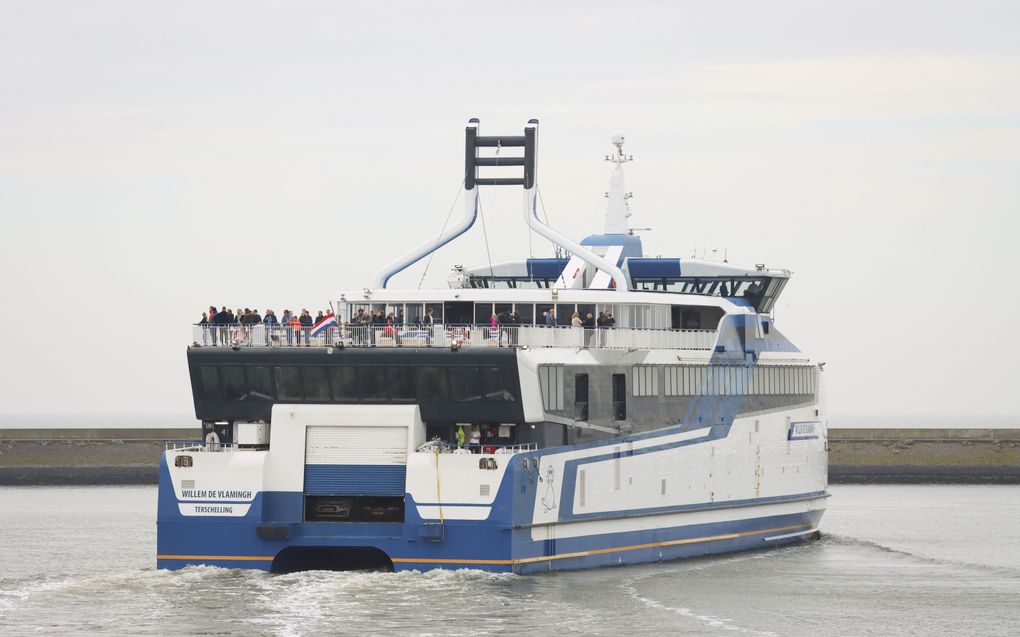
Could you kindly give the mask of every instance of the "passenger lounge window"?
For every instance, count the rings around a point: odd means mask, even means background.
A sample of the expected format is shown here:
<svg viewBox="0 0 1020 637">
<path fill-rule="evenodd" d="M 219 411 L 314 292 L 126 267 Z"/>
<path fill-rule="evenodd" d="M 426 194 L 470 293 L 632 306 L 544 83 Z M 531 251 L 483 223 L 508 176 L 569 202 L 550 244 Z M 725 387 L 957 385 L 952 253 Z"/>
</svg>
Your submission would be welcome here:
<svg viewBox="0 0 1020 637">
<path fill-rule="evenodd" d="M 511 377 L 509 369 L 500 367 L 489 367 L 484 369 L 484 373 L 485 400 L 488 402 L 516 402 L 516 397 L 515 388 Z"/>
<path fill-rule="evenodd" d="M 468 402 L 481 400 L 481 392 L 479 374 L 479 369 L 476 367 L 451 367 L 449 370 L 453 399 L 456 401 Z"/>
<path fill-rule="evenodd" d="M 306 400 L 316 402 L 328 402 L 330 399 L 329 387 L 325 368 L 319 367 L 302 367 L 302 373 Z"/>
<path fill-rule="evenodd" d="M 340 367 L 331 367 L 330 372 L 333 394 L 334 399 L 339 402 L 354 402 L 358 401 L 358 393 L 357 389 L 355 368 L 351 367 L 344 366 Z"/>
<path fill-rule="evenodd" d="M 243 400 L 247 393 L 243 367 L 239 365 L 225 365 L 220 367 L 220 377 L 223 394 L 223 398 L 228 401 Z"/>
<path fill-rule="evenodd" d="M 422 367 L 417 370 L 417 382 L 420 401 L 424 403 L 445 402 L 449 402 L 449 393 L 445 369 L 438 367 Z"/>
<path fill-rule="evenodd" d="M 386 370 L 390 399 L 395 402 L 415 402 L 415 391 L 413 379 L 412 370 L 406 367 L 388 367 Z"/>
<path fill-rule="evenodd" d="M 220 400 L 220 393 L 218 371 L 216 367 L 212 365 L 203 365 L 199 367 L 200 372 L 201 394 L 206 400 Z"/>
<path fill-rule="evenodd" d="M 384 368 L 380 367 L 360 367 L 358 373 L 361 397 L 366 401 L 385 401 L 387 398 Z"/>
<path fill-rule="evenodd" d="M 275 390 L 272 377 L 271 368 L 263 366 L 249 366 L 247 369 L 248 384 L 250 392 L 250 397 L 254 399 L 271 400 L 275 400 Z"/>
<path fill-rule="evenodd" d="M 302 401 L 299 370 L 297 367 L 274 367 L 279 399 L 282 401 Z"/>
</svg>

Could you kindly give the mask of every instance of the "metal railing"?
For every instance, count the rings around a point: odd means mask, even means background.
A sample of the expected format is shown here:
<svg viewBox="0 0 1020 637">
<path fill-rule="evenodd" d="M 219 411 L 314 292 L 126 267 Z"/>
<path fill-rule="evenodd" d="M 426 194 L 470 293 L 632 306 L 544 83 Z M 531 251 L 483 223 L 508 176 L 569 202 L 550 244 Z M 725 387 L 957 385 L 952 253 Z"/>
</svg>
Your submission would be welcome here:
<svg viewBox="0 0 1020 637">
<path fill-rule="evenodd" d="M 194 452 L 219 451 L 236 447 L 235 443 L 221 442 L 208 442 L 204 440 L 168 440 L 163 442 L 165 451 L 185 451 Z"/>
<path fill-rule="evenodd" d="M 468 453 L 478 455 L 512 455 L 518 453 L 530 452 L 538 449 L 537 443 L 504 444 L 466 444 L 461 447 L 443 440 L 432 440 L 416 448 L 417 453 L 429 453 L 454 454 L 458 453 L 463 454 Z"/>
<path fill-rule="evenodd" d="M 714 347 L 717 335 L 715 330 L 652 329 L 621 327 L 597 328 L 566 326 L 511 325 L 498 326 L 437 324 L 433 325 L 345 325 L 329 327 L 313 334 L 311 328 L 294 328 L 289 326 L 193 325 L 193 340 L 196 345 L 207 346 L 242 347 L 421 347 L 435 348 L 496 347 L 623 349 L 667 349 L 709 351 Z"/>
</svg>

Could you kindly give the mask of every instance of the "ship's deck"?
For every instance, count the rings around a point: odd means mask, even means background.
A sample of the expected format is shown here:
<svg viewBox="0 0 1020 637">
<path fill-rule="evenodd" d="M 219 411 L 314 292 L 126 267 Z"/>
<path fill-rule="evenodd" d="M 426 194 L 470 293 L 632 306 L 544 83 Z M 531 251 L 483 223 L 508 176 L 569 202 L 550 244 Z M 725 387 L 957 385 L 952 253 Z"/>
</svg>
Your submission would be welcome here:
<svg viewBox="0 0 1020 637">
<path fill-rule="evenodd" d="M 485 325 L 405 325 L 389 329 L 384 325 L 330 327 L 314 333 L 283 326 L 267 327 L 263 325 L 193 326 L 193 343 L 202 346 L 251 347 L 396 347 L 441 348 L 478 347 L 579 348 L 622 350 L 635 349 L 667 349 L 701 351 L 711 351 L 717 339 L 717 330 L 646 329 L 621 327 L 593 328 L 566 326 L 502 326 L 495 328 Z"/>
</svg>

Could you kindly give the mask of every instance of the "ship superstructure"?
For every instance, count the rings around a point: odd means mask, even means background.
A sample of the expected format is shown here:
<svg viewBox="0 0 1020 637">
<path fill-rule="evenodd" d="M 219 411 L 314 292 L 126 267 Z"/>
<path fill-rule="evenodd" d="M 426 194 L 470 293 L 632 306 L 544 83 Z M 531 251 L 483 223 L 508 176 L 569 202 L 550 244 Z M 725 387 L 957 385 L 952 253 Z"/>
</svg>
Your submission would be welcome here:
<svg viewBox="0 0 1020 637">
<path fill-rule="evenodd" d="M 315 331 L 305 347 L 287 347 L 286 326 L 230 328 L 229 347 L 202 346 L 208 327 L 198 327 L 188 357 L 197 418 L 202 421 L 206 440 L 169 445 L 161 466 L 157 563 L 162 569 L 204 564 L 283 571 L 311 568 L 476 568 L 520 573 L 661 560 L 784 544 L 815 536 L 827 493 L 826 432 L 820 406 L 820 369 L 777 329 L 770 313 L 791 272 L 708 260 L 646 257 L 639 237 L 628 228 L 629 197 L 624 188 L 622 137 L 615 136 L 605 230 L 576 242 L 543 223 L 537 208 L 537 120 L 530 120 L 521 136 L 483 136 L 475 119 L 466 128 L 463 219 L 381 271 L 373 286 L 339 293 L 336 325 Z M 391 277 L 468 231 L 478 216 L 479 187 L 522 187 L 525 219 L 531 229 L 558 246 L 557 256 L 451 270 L 448 289 L 389 289 Z M 518 177 L 487 177 L 486 167 L 519 166 Z"/>
</svg>

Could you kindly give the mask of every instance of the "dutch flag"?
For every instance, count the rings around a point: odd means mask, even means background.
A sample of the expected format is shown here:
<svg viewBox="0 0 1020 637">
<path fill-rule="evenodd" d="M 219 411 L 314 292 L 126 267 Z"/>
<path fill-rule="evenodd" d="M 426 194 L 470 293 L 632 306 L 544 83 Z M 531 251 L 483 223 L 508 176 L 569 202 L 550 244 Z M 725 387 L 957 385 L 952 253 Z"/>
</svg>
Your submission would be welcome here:
<svg viewBox="0 0 1020 637">
<path fill-rule="evenodd" d="M 337 322 L 334 314 L 331 312 L 323 317 L 323 318 L 313 325 L 309 334 L 314 337 L 315 337 L 325 332 L 332 327 L 336 326 Z"/>
</svg>

